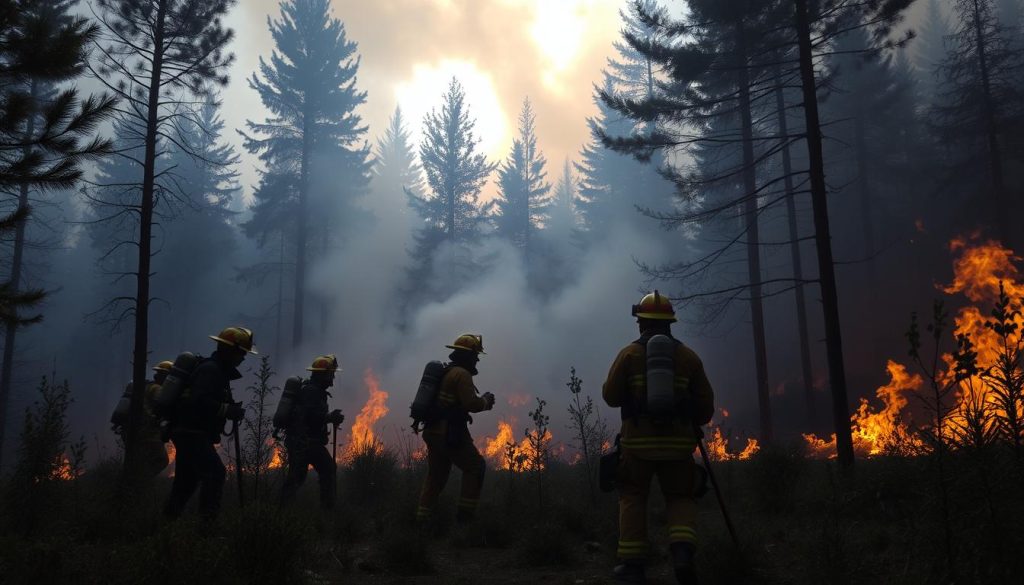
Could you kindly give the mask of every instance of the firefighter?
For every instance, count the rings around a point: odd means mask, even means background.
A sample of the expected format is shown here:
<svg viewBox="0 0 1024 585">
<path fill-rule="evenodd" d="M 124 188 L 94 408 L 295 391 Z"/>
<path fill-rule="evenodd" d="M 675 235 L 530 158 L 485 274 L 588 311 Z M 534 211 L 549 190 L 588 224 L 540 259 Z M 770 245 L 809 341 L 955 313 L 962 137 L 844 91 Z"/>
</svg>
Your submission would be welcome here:
<svg viewBox="0 0 1024 585">
<path fill-rule="evenodd" d="M 173 408 L 170 420 L 170 438 L 176 450 L 176 467 L 171 492 L 164 508 L 165 515 L 172 519 L 179 517 L 195 490 L 199 487 L 199 512 L 206 521 L 215 519 L 219 511 L 226 470 L 215 448 L 218 443 L 227 420 L 238 421 L 244 419 L 244 408 L 233 400 L 230 383 L 242 377 L 237 369 L 248 354 L 256 354 L 252 331 L 242 327 L 229 327 L 209 338 L 217 342 L 216 349 L 210 357 L 200 361 L 191 372 L 186 388 Z"/>
<path fill-rule="evenodd" d="M 428 471 L 420 497 L 416 517 L 421 522 L 429 518 L 441 492 L 446 484 L 453 464 L 462 472 L 461 491 L 456 518 L 458 522 L 467 522 L 475 516 L 485 471 L 485 461 L 474 445 L 467 426 L 473 421 L 469 414 L 493 409 L 495 397 L 490 391 L 480 395 L 472 379 L 478 372 L 476 366 L 483 351 L 482 336 L 474 334 L 463 334 L 446 347 L 453 350 L 449 356 L 450 362 L 441 381 L 436 400 L 444 415 L 436 420 L 426 421 L 422 434 L 427 450 Z"/>
<path fill-rule="evenodd" d="M 694 492 L 696 465 L 692 456 L 698 440 L 698 427 L 709 422 L 713 414 L 713 392 L 700 359 L 694 351 L 672 337 L 670 324 L 676 321 L 674 310 L 670 301 L 656 291 L 645 296 L 633 309 L 641 336 L 620 351 L 613 363 L 603 388 L 603 398 L 610 407 L 621 409 L 621 457 L 618 471 L 619 501 L 619 537 L 617 553 L 619 563 L 613 571 L 618 582 L 641 583 L 645 581 L 644 561 L 648 555 L 647 526 L 647 500 L 652 478 L 657 477 L 666 503 L 671 557 L 679 584 L 697 584 L 694 561 L 697 540 Z M 666 359 L 670 359 L 668 407 L 661 406 L 657 413 L 648 408 L 647 352 L 648 342 L 656 335 L 668 336 Z"/>
<path fill-rule="evenodd" d="M 321 507 L 325 510 L 332 509 L 335 501 L 336 463 L 326 447 L 329 434 L 327 424 L 337 426 L 343 422 L 344 416 L 339 409 L 328 412 L 329 388 L 333 386 L 336 374 L 341 370 L 335 355 L 324 355 L 316 358 L 307 370 L 311 373 L 294 399 L 286 429 L 286 445 L 288 456 L 288 474 L 282 489 L 280 500 L 282 506 L 289 504 L 307 476 L 308 469 L 311 465 L 318 474 Z"/>
<path fill-rule="evenodd" d="M 160 421 L 154 411 L 154 400 L 173 364 L 171 361 L 162 361 L 153 367 L 154 379 L 147 386 L 144 403 L 144 423 L 140 437 L 142 445 L 141 450 L 147 478 L 153 478 L 160 474 L 168 465 L 169 459 L 161 435 Z"/>
</svg>

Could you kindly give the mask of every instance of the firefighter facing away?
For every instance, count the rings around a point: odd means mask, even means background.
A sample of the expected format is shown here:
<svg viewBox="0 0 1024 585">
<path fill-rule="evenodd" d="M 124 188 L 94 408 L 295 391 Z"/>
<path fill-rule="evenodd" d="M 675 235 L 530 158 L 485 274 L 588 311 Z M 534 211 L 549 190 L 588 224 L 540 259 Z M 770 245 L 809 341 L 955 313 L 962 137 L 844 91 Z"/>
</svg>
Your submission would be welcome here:
<svg viewBox="0 0 1024 585">
<path fill-rule="evenodd" d="M 310 466 L 317 472 L 320 490 L 320 505 L 325 510 L 332 509 L 335 501 L 336 463 L 326 447 L 329 434 L 327 424 L 338 426 L 345 420 L 341 410 L 328 411 L 329 388 L 333 386 L 336 373 L 342 371 L 334 354 L 317 357 L 307 371 L 311 372 L 309 379 L 304 381 L 295 396 L 291 398 L 292 402 L 285 426 L 286 436 L 285 444 L 288 454 L 288 473 L 281 492 L 281 506 L 286 505 L 292 501 L 296 493 L 305 480 Z"/>
<path fill-rule="evenodd" d="M 698 583 L 693 560 L 697 542 L 695 490 L 696 465 L 692 456 L 698 440 L 697 428 L 709 422 L 714 412 L 712 389 L 697 354 L 672 336 L 670 326 L 676 319 L 671 302 L 656 291 L 645 296 L 633 309 L 641 336 L 620 351 L 612 365 L 603 388 L 603 398 L 610 407 L 621 409 L 621 456 L 617 477 L 619 489 L 619 537 L 617 553 L 619 561 L 613 573 L 618 582 L 643 583 L 645 579 L 644 562 L 648 554 L 647 527 L 647 501 L 652 479 L 656 476 L 666 502 L 671 556 L 678 582 L 689 585 Z"/>
<path fill-rule="evenodd" d="M 472 379 L 478 372 L 476 366 L 483 351 L 482 336 L 474 334 L 463 334 L 446 347 L 453 350 L 440 381 L 436 397 L 436 415 L 425 421 L 422 433 L 427 450 L 428 473 L 421 494 L 416 516 L 419 522 L 428 519 L 447 481 L 453 464 L 462 472 L 460 499 L 457 510 L 457 521 L 463 522 L 471 520 L 475 515 L 484 478 L 485 461 L 474 445 L 467 426 L 473 421 L 469 414 L 493 409 L 495 397 L 489 392 L 480 395 Z"/>
<path fill-rule="evenodd" d="M 162 438 L 160 420 L 155 411 L 155 399 L 173 364 L 171 361 L 162 361 L 153 367 L 154 377 L 152 381 L 147 381 L 143 404 L 143 418 L 139 437 L 143 468 L 143 479 L 150 480 L 156 477 L 167 467 L 169 460 Z M 130 382 L 111 418 L 115 432 L 127 439 L 127 426 L 130 422 L 129 417 L 132 384 Z"/>
<path fill-rule="evenodd" d="M 244 419 L 244 408 L 233 400 L 230 383 L 242 377 L 237 368 L 249 353 L 256 354 L 252 331 L 242 327 L 228 327 L 215 336 L 210 336 L 218 345 L 210 357 L 200 360 L 192 369 L 180 397 L 175 400 L 170 419 L 170 438 L 176 448 L 176 467 L 171 492 L 164 508 L 165 515 L 172 519 L 180 516 L 193 493 L 199 488 L 199 512 L 204 519 L 214 520 L 219 512 L 226 470 L 215 448 L 218 443 L 227 420 L 238 421 Z"/>
</svg>

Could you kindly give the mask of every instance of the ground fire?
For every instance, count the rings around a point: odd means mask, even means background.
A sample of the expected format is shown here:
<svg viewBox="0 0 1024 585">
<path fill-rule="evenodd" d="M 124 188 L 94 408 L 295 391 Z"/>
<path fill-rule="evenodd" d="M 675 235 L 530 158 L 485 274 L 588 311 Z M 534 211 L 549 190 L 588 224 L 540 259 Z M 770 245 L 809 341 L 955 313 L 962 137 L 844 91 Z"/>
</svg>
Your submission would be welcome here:
<svg viewBox="0 0 1024 585">
<path fill-rule="evenodd" d="M 948 414 L 943 427 L 943 439 L 956 440 L 956 434 L 971 426 L 971 411 L 986 410 L 996 416 L 1006 416 L 1005 406 L 999 399 L 999 394 L 983 373 L 996 365 L 1000 355 L 1020 345 L 1021 329 L 1024 323 L 1016 303 L 1024 294 L 1024 286 L 1017 281 L 1019 272 L 1015 264 L 1019 259 L 1013 252 L 994 241 L 980 241 L 977 236 L 953 239 L 949 247 L 954 256 L 953 264 L 954 276 L 951 284 L 940 289 L 955 300 L 961 295 L 972 303 L 957 310 L 953 322 L 953 335 L 968 335 L 977 354 L 978 373 L 959 382 L 944 409 Z M 877 389 L 875 394 L 882 407 L 862 397 L 860 406 L 850 419 L 856 455 L 864 457 L 886 454 L 893 455 L 912 455 L 921 452 L 926 446 L 918 432 L 921 422 L 914 419 L 910 397 L 927 389 L 922 375 L 909 373 L 905 365 L 889 359 L 886 367 L 891 381 Z M 1001 292 L 1011 299 L 1009 319 L 1017 326 L 1004 340 L 991 325 L 992 317 L 991 309 L 999 300 Z M 806 451 L 811 457 L 835 457 L 835 435 L 826 440 L 807 433 L 804 437 Z M 938 373 L 939 383 L 953 383 L 954 361 L 950 353 L 941 356 L 945 367 Z M 995 424 L 992 416 L 984 424 Z"/>
<path fill-rule="evenodd" d="M 378 421 L 387 414 L 389 410 L 387 406 L 388 393 L 380 388 L 379 380 L 372 370 L 367 368 L 363 379 L 369 393 L 369 397 L 352 424 L 346 454 L 350 457 L 356 454 L 364 452 L 369 449 L 377 449 L 381 443 L 375 431 L 375 426 Z"/>
</svg>

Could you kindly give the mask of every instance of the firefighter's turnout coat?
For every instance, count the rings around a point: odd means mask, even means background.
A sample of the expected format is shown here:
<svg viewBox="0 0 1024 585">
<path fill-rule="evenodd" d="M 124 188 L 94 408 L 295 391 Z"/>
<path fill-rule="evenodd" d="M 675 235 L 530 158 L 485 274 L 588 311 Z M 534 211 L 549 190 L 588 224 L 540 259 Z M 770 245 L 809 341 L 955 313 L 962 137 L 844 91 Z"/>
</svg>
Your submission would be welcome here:
<svg viewBox="0 0 1024 585">
<path fill-rule="evenodd" d="M 489 404 L 479 393 L 473 382 L 473 372 L 459 365 L 451 365 L 441 381 L 437 397 L 438 405 L 446 415 L 426 423 L 422 434 L 427 447 L 428 473 L 421 493 L 417 514 L 418 519 L 423 520 L 429 517 L 447 481 L 453 464 L 462 471 L 462 478 L 458 513 L 467 518 L 475 513 L 483 481 L 485 462 L 473 442 L 468 430 L 469 414 L 487 410 Z"/>
<path fill-rule="evenodd" d="M 648 552 L 646 524 L 647 517 L 646 502 L 652 477 L 657 476 L 667 504 L 670 542 L 696 543 L 693 452 L 697 444 L 696 427 L 708 423 L 714 412 L 713 392 L 701 361 L 694 351 L 677 341 L 674 359 L 674 386 L 677 409 L 674 415 L 655 417 L 646 411 L 646 344 L 651 332 L 623 348 L 614 360 L 603 388 L 603 398 L 610 407 L 622 409 L 621 445 L 623 452 L 618 472 L 620 527 L 618 555 L 621 560 L 637 560 L 645 558 Z"/>
</svg>

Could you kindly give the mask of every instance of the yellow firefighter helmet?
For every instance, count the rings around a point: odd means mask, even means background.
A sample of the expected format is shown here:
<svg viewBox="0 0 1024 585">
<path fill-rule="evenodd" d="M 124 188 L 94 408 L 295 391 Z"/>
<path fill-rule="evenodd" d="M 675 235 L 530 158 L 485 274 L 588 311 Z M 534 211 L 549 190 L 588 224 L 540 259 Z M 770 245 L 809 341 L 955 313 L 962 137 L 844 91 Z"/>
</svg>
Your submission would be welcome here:
<svg viewBox="0 0 1024 585">
<path fill-rule="evenodd" d="M 173 366 L 173 362 L 169 360 L 165 360 L 158 363 L 152 369 L 156 372 L 169 373 Z"/>
<path fill-rule="evenodd" d="M 253 332 L 247 328 L 232 326 L 224 329 L 216 336 L 211 335 L 209 338 L 220 343 L 243 350 L 254 355 L 258 353 L 253 344 Z"/>
<path fill-rule="evenodd" d="M 467 334 L 469 333 L 460 335 L 451 345 L 446 345 L 446 347 L 450 349 L 471 351 L 480 354 L 486 354 L 483 349 L 482 340 L 482 335 L 476 334 Z"/>
<path fill-rule="evenodd" d="M 655 290 L 655 291 L 644 296 L 640 303 L 632 306 L 632 315 L 638 318 L 676 322 L 675 312 L 670 300 Z"/>
<path fill-rule="evenodd" d="M 337 372 L 341 370 L 336 357 L 331 354 L 319 356 L 314 359 L 310 367 L 307 368 L 307 371 L 314 372 Z"/>
</svg>

